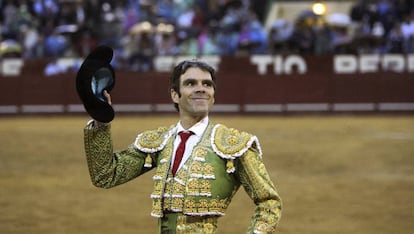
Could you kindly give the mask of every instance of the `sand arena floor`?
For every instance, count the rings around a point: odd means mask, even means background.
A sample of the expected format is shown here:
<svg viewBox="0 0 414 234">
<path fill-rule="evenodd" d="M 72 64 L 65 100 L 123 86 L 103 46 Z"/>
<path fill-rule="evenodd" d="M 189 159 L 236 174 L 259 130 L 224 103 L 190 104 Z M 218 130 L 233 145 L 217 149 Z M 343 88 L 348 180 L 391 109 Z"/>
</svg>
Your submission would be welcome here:
<svg viewBox="0 0 414 234">
<path fill-rule="evenodd" d="M 265 164 L 283 200 L 284 210 L 278 233 L 334 234 L 411 233 L 414 228 L 414 116 L 345 116 L 271 117 L 210 116 L 210 120 L 253 133 L 258 136 L 263 149 Z M 55 233 L 83 233 L 87 234 L 118 233 L 156 233 L 157 220 L 149 216 L 151 205 L 150 194 L 152 190 L 152 172 L 121 186 L 107 190 L 95 188 L 90 181 L 83 149 L 83 127 L 88 120 L 88 116 L 66 117 L 36 117 L 0 117 L 0 232 L 4 234 L 15 233 Z M 136 116 L 118 116 L 112 124 L 115 149 L 123 149 L 133 142 L 137 133 L 163 125 L 175 124 L 175 116 L 142 117 Z M 229 208 L 227 215 L 219 221 L 219 233 L 245 233 L 254 206 L 241 188 Z"/>
</svg>

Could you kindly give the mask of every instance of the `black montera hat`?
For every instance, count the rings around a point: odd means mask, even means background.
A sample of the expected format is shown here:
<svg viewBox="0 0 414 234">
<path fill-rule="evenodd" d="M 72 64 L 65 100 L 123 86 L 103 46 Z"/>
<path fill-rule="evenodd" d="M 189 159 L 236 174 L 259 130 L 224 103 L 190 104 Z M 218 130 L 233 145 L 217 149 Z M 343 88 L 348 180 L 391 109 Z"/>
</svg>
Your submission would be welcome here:
<svg viewBox="0 0 414 234">
<path fill-rule="evenodd" d="M 77 92 L 86 110 L 91 117 L 99 122 L 108 123 L 114 119 L 114 111 L 112 107 L 108 102 L 103 94 L 104 89 L 109 93 L 113 88 L 115 84 L 115 73 L 113 68 L 110 64 L 113 56 L 113 49 L 107 46 L 102 45 L 95 48 L 86 58 L 83 62 L 77 74 L 76 81 L 76 86 Z"/>
</svg>

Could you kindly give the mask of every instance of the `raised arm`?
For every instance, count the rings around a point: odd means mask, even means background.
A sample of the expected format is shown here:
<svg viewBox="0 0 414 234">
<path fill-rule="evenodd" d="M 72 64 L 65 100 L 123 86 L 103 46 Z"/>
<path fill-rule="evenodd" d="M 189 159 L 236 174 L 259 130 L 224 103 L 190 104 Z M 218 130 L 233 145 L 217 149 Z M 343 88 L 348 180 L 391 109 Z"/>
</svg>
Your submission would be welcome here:
<svg viewBox="0 0 414 234">
<path fill-rule="evenodd" d="M 114 152 L 112 142 L 110 128 L 110 124 L 98 124 L 101 126 L 95 126 L 96 122 L 92 121 L 84 128 L 84 145 L 90 176 L 93 184 L 98 187 L 105 188 L 110 188 L 128 181 L 150 170 L 150 168 L 144 167 L 145 161 L 147 154 L 141 152 L 131 145 L 131 146 L 124 150 Z"/>
</svg>

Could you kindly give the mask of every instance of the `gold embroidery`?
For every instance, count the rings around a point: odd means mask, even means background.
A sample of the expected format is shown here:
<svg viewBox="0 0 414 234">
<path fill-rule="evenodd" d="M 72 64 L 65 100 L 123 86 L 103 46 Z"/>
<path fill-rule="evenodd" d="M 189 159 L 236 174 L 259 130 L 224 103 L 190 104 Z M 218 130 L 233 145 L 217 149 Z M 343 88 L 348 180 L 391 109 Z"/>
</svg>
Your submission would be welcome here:
<svg viewBox="0 0 414 234">
<path fill-rule="evenodd" d="M 145 161 L 144 167 L 150 167 L 148 168 L 152 167 L 152 159 L 151 154 L 148 153 L 146 158 Z"/>
<path fill-rule="evenodd" d="M 231 173 L 235 172 L 235 170 L 234 163 L 232 159 L 228 159 L 226 165 L 227 171 L 226 169 L 227 173 Z"/>
<path fill-rule="evenodd" d="M 173 193 L 171 194 L 182 195 L 183 195 L 185 190 L 185 186 L 178 183 L 173 183 Z"/>
<path fill-rule="evenodd" d="M 191 216 L 178 214 L 177 219 L 177 228 L 176 233 L 179 234 L 212 234 L 216 233 L 217 227 L 217 217 L 207 216 Z"/>
<path fill-rule="evenodd" d="M 253 136 L 245 132 L 240 132 L 237 130 L 233 128 L 228 128 L 221 125 L 220 125 L 215 128 L 216 129 L 214 137 L 214 143 L 218 151 L 222 152 L 226 155 L 234 155 L 244 150 L 248 147 L 248 144 L 252 137 Z"/>
<path fill-rule="evenodd" d="M 195 151 L 186 165 L 190 167 L 194 162 L 199 163 L 191 171 L 202 177 L 192 177 L 188 168 L 177 174 L 179 178 L 173 179 L 168 169 L 171 163 L 172 143 L 171 132 L 154 131 L 150 134 L 138 137 L 134 145 L 131 145 L 130 149 L 116 153 L 119 160 L 117 168 L 124 173 L 112 173 L 113 157 L 103 157 L 102 152 L 112 152 L 110 141 L 109 127 L 98 130 L 91 130 L 85 133 L 85 145 L 91 177 L 97 185 L 104 187 L 112 187 L 136 176 L 141 168 L 147 153 L 153 154 L 151 159 L 158 160 L 152 164 L 157 166 L 154 178 L 154 190 L 151 196 L 153 204 L 151 215 L 162 218 L 164 209 L 169 208 L 181 211 L 185 216 L 185 223 L 182 228 L 184 233 L 209 233 L 212 226 L 206 223 L 210 215 L 218 216 L 223 215 L 233 195 L 241 183 L 254 201 L 259 201 L 249 229 L 249 233 L 260 230 L 267 233 L 275 229 L 281 214 L 281 201 L 271 182 L 264 166 L 260 159 L 261 153 L 258 140 L 253 136 L 245 135 L 235 130 L 224 129 L 220 125 L 216 128 L 209 125 L 203 138 L 199 144 L 200 148 Z M 214 153 L 227 160 L 235 159 L 233 164 L 238 168 L 237 176 L 224 173 L 220 171 L 215 171 L 212 165 L 218 165 L 218 168 L 227 168 L 222 159 L 215 157 Z M 195 181 L 193 186 L 194 196 L 189 196 L 185 190 L 189 178 Z M 152 148 L 140 148 L 139 141 L 149 143 L 145 146 Z M 201 217 L 197 221 L 188 219 L 187 217 Z M 211 134 L 213 129 L 218 129 L 217 133 Z M 213 178 L 216 173 L 220 178 Z M 159 144 L 153 142 L 157 140 Z M 164 188 L 168 184 L 168 188 Z"/>
<path fill-rule="evenodd" d="M 167 168 L 168 166 L 168 164 L 166 163 L 160 163 L 158 166 L 158 167 L 157 171 L 156 176 L 161 177 L 162 177 L 163 174 L 161 173 L 169 168 Z"/>
<path fill-rule="evenodd" d="M 153 207 L 151 214 L 152 216 L 157 217 L 161 217 L 162 215 L 161 199 L 153 199 L 152 205 Z"/>
<path fill-rule="evenodd" d="M 154 185 L 154 190 L 153 194 L 160 194 L 160 193 L 162 189 L 163 183 L 163 181 L 156 181 Z"/>
<path fill-rule="evenodd" d="M 198 192 L 198 181 L 195 179 L 190 179 L 187 184 L 187 194 L 190 195 L 196 195 Z"/>
<path fill-rule="evenodd" d="M 164 135 L 168 130 L 169 129 L 165 127 L 161 127 L 156 130 L 143 132 L 140 137 L 139 136 L 138 142 L 142 147 L 146 148 L 150 148 L 154 149 L 157 148 L 163 143 L 164 139 Z"/>
<path fill-rule="evenodd" d="M 212 199 L 210 202 L 210 211 L 214 213 L 217 213 L 221 211 L 219 203 L 220 202 L 216 199 Z"/>
<path fill-rule="evenodd" d="M 200 195 L 206 196 L 210 196 L 211 194 L 211 185 L 210 181 L 205 180 L 201 180 L 203 181 L 200 181 L 199 186 L 200 184 Z"/>
<path fill-rule="evenodd" d="M 172 190 L 172 185 L 173 187 L 172 183 L 166 182 L 165 185 L 165 189 L 164 187 L 165 193 L 169 193 L 170 194 Z"/>
<path fill-rule="evenodd" d="M 205 160 L 205 158 L 207 154 L 207 151 L 204 149 L 200 147 L 196 147 L 194 150 L 194 153 L 193 153 L 195 157 L 194 160 L 202 162 L 206 161 Z"/>
<path fill-rule="evenodd" d="M 203 169 L 203 178 L 210 179 L 214 179 L 215 177 L 215 171 L 213 166 L 209 164 L 206 164 Z"/>
<path fill-rule="evenodd" d="M 182 198 L 181 198 L 176 197 L 172 198 L 171 206 L 172 206 L 171 210 L 177 211 L 181 211 L 182 207 L 183 207 L 183 203 L 184 199 Z"/>
<path fill-rule="evenodd" d="M 257 231 L 264 232 L 262 231 L 267 231 L 268 229 L 268 228 L 267 224 L 263 222 L 259 222 L 257 225 Z"/>
<path fill-rule="evenodd" d="M 160 155 L 160 157 L 166 160 L 167 158 L 171 156 L 172 150 L 171 148 L 165 148 Z"/>
<path fill-rule="evenodd" d="M 203 214 L 207 214 L 209 210 L 209 202 L 205 199 L 201 199 L 200 201 L 199 199 L 198 212 L 199 213 Z"/>
<path fill-rule="evenodd" d="M 193 162 L 193 163 L 190 168 L 190 172 L 192 176 L 199 177 L 203 176 L 202 175 L 202 169 L 203 169 L 200 162 Z"/>
<path fill-rule="evenodd" d="M 187 198 L 185 201 L 184 207 L 186 212 L 188 213 L 192 213 L 192 214 L 197 212 L 197 211 L 196 207 L 197 209 L 196 202 L 195 203 L 194 199 Z"/>
</svg>

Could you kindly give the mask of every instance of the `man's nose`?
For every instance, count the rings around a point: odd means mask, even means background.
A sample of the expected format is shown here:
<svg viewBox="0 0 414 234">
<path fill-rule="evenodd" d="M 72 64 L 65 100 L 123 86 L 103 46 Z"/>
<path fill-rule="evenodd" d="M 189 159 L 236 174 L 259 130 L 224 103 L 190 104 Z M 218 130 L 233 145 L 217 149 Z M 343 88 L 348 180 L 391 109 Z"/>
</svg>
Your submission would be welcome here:
<svg viewBox="0 0 414 234">
<path fill-rule="evenodd" d="M 197 85 L 195 87 L 196 92 L 205 92 L 206 91 L 206 87 L 201 83 L 197 83 Z"/>
</svg>

